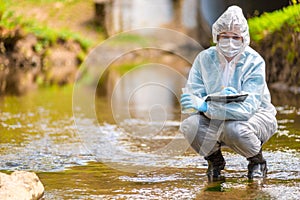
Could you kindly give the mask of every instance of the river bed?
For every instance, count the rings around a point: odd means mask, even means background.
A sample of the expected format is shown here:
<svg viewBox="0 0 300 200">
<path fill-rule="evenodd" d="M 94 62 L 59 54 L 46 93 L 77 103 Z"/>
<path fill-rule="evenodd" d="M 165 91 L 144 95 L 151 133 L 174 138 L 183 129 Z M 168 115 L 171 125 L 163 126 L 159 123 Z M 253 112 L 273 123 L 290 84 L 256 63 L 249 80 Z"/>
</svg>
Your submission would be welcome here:
<svg viewBox="0 0 300 200">
<path fill-rule="evenodd" d="M 149 137 L 150 131 L 145 135 L 130 134 L 138 128 L 150 127 L 153 122 L 133 117 L 125 121 L 123 125 L 116 124 L 110 109 L 110 101 L 105 97 L 96 97 L 96 107 L 98 122 L 83 116 L 80 124 L 75 125 L 72 107 L 72 86 L 59 88 L 57 87 L 40 89 L 20 97 L 13 96 L 1 97 L 0 102 L 0 145 L 0 171 L 7 172 L 17 170 L 29 170 L 37 173 L 45 187 L 45 199 L 224 199 L 297 199 L 300 195 L 300 155 L 299 151 L 300 131 L 300 104 L 296 95 L 288 99 L 289 103 L 277 97 L 277 93 L 274 93 L 279 129 L 277 133 L 264 147 L 264 155 L 268 162 L 268 179 L 249 182 L 246 177 L 247 169 L 247 160 L 229 150 L 225 150 L 224 155 L 227 163 L 224 172 L 227 181 L 220 183 L 208 183 L 205 173 L 207 166 L 204 159 L 185 146 L 185 141 L 178 130 L 181 116 L 178 106 L 171 110 L 171 119 L 165 122 L 162 129 Z M 168 154 L 163 154 L 161 150 L 169 144 L 173 144 L 171 150 L 176 151 Z M 92 135 L 87 143 L 78 130 L 84 130 L 87 134 Z"/>
</svg>

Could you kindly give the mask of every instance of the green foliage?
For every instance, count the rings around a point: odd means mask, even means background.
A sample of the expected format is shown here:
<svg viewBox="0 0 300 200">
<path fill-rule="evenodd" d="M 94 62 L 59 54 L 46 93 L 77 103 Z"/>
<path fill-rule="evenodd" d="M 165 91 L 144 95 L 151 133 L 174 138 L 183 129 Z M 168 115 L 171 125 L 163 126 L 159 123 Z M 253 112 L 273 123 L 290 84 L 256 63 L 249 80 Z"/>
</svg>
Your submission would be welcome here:
<svg viewBox="0 0 300 200">
<path fill-rule="evenodd" d="M 91 46 L 92 42 L 76 33 L 70 31 L 65 29 L 59 30 L 53 29 L 43 25 L 36 23 L 38 22 L 32 21 L 27 21 L 29 22 L 25 24 L 24 29 L 25 31 L 29 33 L 33 33 L 40 38 L 45 40 L 51 43 L 51 44 L 55 43 L 58 39 L 65 40 L 73 40 L 79 42 L 84 49 L 86 50 Z"/>
<path fill-rule="evenodd" d="M 58 39 L 65 40 L 72 40 L 76 41 L 81 45 L 83 49 L 87 50 L 92 46 L 92 42 L 86 38 L 78 34 L 65 29 L 61 29 L 59 30 L 51 28 L 35 20 L 31 19 L 26 19 L 20 16 L 15 16 L 14 12 L 8 9 L 7 10 L 6 4 L 0 4 L 0 26 L 1 26 L 9 30 L 13 30 L 17 27 L 21 27 L 25 32 L 26 33 L 32 33 L 38 37 L 42 42 L 41 42 L 36 46 L 37 50 L 42 50 L 40 49 L 46 45 L 52 44 L 56 43 Z"/>
<path fill-rule="evenodd" d="M 43 42 L 39 41 L 38 41 L 36 45 L 34 46 L 34 50 L 37 52 L 41 52 L 42 51 L 44 46 L 48 46 L 49 45 L 44 45 Z"/>
<path fill-rule="evenodd" d="M 0 4 L 0 20 L 1 20 L 4 13 L 6 9 L 6 1 L 1 1 Z"/>
<path fill-rule="evenodd" d="M 0 26 L 2 26 L 6 28 L 11 30 L 12 29 L 16 27 L 17 26 L 17 22 L 21 19 L 15 18 L 15 20 L 12 20 L 14 13 L 11 11 L 5 10 L 5 7 L 4 10 L 0 10 L 1 14 Z"/>
<path fill-rule="evenodd" d="M 255 41 L 255 42 L 259 42 L 260 41 L 269 34 L 273 33 L 275 31 L 280 30 L 283 25 L 286 24 L 293 27 L 295 32 L 300 32 L 300 4 L 296 4 L 296 5 L 289 6 L 280 10 L 275 11 L 271 13 L 265 13 L 258 17 L 255 17 L 248 20 L 250 35 L 251 35 L 251 39 Z"/>
</svg>

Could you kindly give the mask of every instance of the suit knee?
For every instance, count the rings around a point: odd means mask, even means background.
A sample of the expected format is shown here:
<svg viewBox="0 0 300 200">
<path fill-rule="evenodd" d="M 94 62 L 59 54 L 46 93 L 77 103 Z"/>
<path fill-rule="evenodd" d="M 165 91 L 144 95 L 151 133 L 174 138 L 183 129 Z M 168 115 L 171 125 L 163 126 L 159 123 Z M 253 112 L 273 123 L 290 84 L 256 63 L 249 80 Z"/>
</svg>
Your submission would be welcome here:
<svg viewBox="0 0 300 200">
<path fill-rule="evenodd" d="M 252 132 L 251 127 L 249 127 L 247 123 L 242 121 L 228 121 L 230 122 L 226 122 L 224 128 L 224 137 L 225 137 L 227 142 L 231 142 L 235 143 L 239 141 L 249 137 L 249 133 Z"/>
<path fill-rule="evenodd" d="M 231 121 L 233 122 L 227 122 L 225 125 L 222 140 L 225 144 L 238 153 L 246 157 L 248 157 L 254 155 L 259 151 L 261 147 L 261 143 L 250 126 L 245 122 L 235 121 Z"/>
<path fill-rule="evenodd" d="M 180 130 L 189 141 L 196 136 L 198 130 L 199 120 L 199 115 L 193 115 L 183 121 L 180 126 Z"/>
</svg>

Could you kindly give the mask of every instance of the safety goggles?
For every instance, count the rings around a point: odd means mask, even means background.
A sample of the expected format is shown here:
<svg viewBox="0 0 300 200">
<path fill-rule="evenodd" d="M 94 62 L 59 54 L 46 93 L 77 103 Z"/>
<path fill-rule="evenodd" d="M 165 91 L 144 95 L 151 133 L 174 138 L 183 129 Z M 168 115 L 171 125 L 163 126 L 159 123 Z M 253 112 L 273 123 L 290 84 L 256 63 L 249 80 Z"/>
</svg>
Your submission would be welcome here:
<svg viewBox="0 0 300 200">
<path fill-rule="evenodd" d="M 219 41 L 221 39 L 228 39 L 232 38 L 234 40 L 238 40 L 243 42 L 243 37 L 238 35 L 234 35 L 224 34 L 221 34 L 217 35 L 217 41 Z"/>
</svg>

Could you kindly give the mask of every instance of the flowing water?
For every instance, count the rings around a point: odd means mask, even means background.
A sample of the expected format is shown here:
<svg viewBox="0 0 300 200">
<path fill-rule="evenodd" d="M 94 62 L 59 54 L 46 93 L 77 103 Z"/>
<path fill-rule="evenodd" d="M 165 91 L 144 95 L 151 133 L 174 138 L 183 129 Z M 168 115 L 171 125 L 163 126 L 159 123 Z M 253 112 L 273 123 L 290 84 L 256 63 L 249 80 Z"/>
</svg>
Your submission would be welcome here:
<svg viewBox="0 0 300 200">
<path fill-rule="evenodd" d="M 72 86 L 61 88 L 45 88 L 20 97 L 7 96 L 0 99 L 0 170 L 6 172 L 17 170 L 29 170 L 37 173 L 45 187 L 45 199 L 297 199 L 300 195 L 300 156 L 299 152 L 300 130 L 300 110 L 299 97 L 295 95 L 290 96 L 274 93 L 273 97 L 278 113 L 279 130 L 269 142 L 264 147 L 269 169 L 267 179 L 249 182 L 245 176 L 247 171 L 247 163 L 245 159 L 229 150 L 224 151 L 227 164 L 224 173 L 227 181 L 220 183 L 208 184 L 205 173 L 207 166 L 205 160 L 186 147 L 182 136 L 178 131 L 180 120 L 180 107 L 175 105 L 167 113 L 168 119 L 162 124 L 156 123 L 160 118 L 149 120 L 133 114 L 126 120 L 116 123 L 110 108 L 110 101 L 105 97 L 96 97 L 96 105 L 97 121 L 82 116 L 79 124 L 75 125 L 72 109 Z M 157 117 L 159 112 L 154 105 L 151 110 Z M 147 92 L 156 89 L 147 87 Z M 142 99 L 137 92 L 136 99 Z M 164 98 L 161 92 L 158 99 Z M 88 135 L 87 139 L 80 132 Z M 142 105 L 139 109 L 144 110 Z M 120 88 L 126 89 L 124 85 Z"/>
<path fill-rule="evenodd" d="M 96 120 L 84 115 L 80 116 L 76 115 L 76 125 L 72 106 L 73 90 L 72 86 L 60 88 L 43 88 L 24 96 L 8 96 L 0 98 L 0 171 L 7 172 L 18 170 L 24 170 L 33 171 L 37 173 L 45 187 L 45 199 L 223 199 L 297 199 L 300 195 L 300 144 L 300 105 L 299 96 L 280 93 L 273 93 L 273 100 L 278 112 L 279 131 L 274 136 L 264 147 L 264 155 L 268 162 L 268 179 L 249 182 L 246 177 L 247 169 L 247 161 L 242 157 L 225 148 L 224 155 L 227 163 L 224 173 L 227 181 L 220 183 L 208 183 L 205 173 L 207 166 L 206 161 L 190 149 L 178 129 L 181 119 L 178 98 L 174 94 L 180 92 L 183 81 L 168 71 L 158 73 L 152 69 L 147 71 L 134 71 L 139 74 L 128 74 L 126 79 L 122 79 L 115 89 L 115 99 L 111 100 L 105 97 L 96 97 L 95 111 L 97 116 Z M 175 9 L 175 1 L 167 0 L 160 0 L 155 4 L 149 4 L 150 1 L 135 0 L 130 3 L 123 1 L 116 0 L 113 5 L 111 14 L 114 22 L 110 28 L 115 32 L 148 26 L 171 27 L 181 25 L 188 30 L 197 27 L 197 0 L 185 0 L 181 9 Z M 144 85 L 136 77 L 144 80 L 153 81 L 154 77 L 165 81 L 149 85 Z M 213 14 L 202 9 L 203 14 L 207 23 L 212 23 Z M 163 85 L 167 85 L 171 91 L 166 92 Z M 135 88 L 135 84 L 145 86 L 141 88 Z M 133 91 L 129 97 L 127 91 Z M 130 109 L 123 111 L 128 105 Z"/>
</svg>

